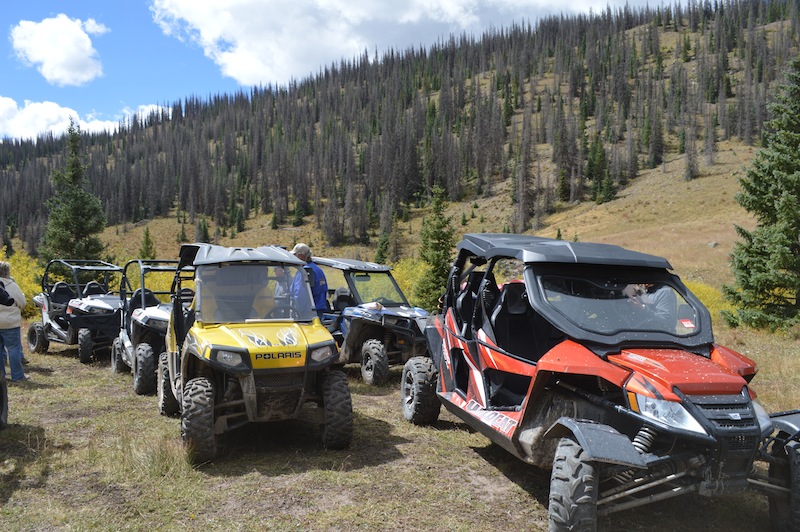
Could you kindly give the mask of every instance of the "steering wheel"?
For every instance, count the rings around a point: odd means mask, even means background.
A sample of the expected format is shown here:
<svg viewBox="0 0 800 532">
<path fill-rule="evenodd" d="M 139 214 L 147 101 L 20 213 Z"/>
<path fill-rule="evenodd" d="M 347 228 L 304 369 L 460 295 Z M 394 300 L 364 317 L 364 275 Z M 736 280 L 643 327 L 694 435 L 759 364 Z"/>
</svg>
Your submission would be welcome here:
<svg viewBox="0 0 800 532">
<path fill-rule="evenodd" d="M 394 301 L 389 299 L 385 297 L 379 297 L 375 299 L 375 301 L 385 306 L 391 305 L 394 304 Z"/>
<path fill-rule="evenodd" d="M 290 305 L 277 305 L 270 310 L 266 315 L 266 319 L 274 319 L 285 318 L 296 319 L 300 316 L 296 309 Z"/>
</svg>

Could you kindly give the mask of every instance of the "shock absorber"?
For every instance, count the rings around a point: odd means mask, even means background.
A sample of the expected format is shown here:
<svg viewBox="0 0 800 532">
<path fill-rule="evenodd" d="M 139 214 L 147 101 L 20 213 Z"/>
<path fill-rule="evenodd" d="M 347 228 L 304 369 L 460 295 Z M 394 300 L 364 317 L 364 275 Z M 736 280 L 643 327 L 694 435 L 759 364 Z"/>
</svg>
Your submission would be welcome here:
<svg viewBox="0 0 800 532">
<path fill-rule="evenodd" d="M 656 432 L 652 427 L 643 426 L 634 438 L 632 444 L 641 455 L 648 452 L 656 437 Z M 630 469 L 614 476 L 614 479 L 621 483 L 627 483 L 632 479 L 635 473 L 634 470 Z"/>
<path fill-rule="evenodd" d="M 651 427 L 643 426 L 632 441 L 633 446 L 642 454 L 648 452 L 654 441 L 656 436 L 655 430 Z"/>
</svg>

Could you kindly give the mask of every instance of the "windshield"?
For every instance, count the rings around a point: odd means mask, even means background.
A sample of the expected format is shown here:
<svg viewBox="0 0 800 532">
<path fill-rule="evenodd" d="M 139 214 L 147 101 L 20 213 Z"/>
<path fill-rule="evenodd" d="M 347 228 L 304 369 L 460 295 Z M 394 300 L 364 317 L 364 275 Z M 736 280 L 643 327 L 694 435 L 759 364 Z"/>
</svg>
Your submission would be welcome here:
<svg viewBox="0 0 800 532">
<path fill-rule="evenodd" d="M 639 278 L 624 279 L 592 278 L 579 278 L 555 275 L 547 275 L 540 278 L 546 304 L 558 313 L 585 331 L 605 335 L 611 335 L 622 331 L 666 333 L 673 336 L 688 336 L 694 334 L 698 325 L 697 312 L 676 289 L 665 281 L 648 283 Z"/>
<path fill-rule="evenodd" d="M 303 270 L 295 265 L 276 265 L 260 263 L 227 263 L 223 264 L 200 266 L 196 272 L 196 292 L 198 296 L 195 305 L 198 320 L 207 323 L 241 323 L 250 320 L 280 320 L 309 321 L 317 316 L 313 309 L 310 290 Z"/>
<path fill-rule="evenodd" d="M 397 305 L 408 305 L 407 301 L 394 280 L 388 272 L 356 272 L 351 275 L 358 296 L 357 300 L 365 303 L 375 301 L 377 301 L 386 306 Z"/>
</svg>

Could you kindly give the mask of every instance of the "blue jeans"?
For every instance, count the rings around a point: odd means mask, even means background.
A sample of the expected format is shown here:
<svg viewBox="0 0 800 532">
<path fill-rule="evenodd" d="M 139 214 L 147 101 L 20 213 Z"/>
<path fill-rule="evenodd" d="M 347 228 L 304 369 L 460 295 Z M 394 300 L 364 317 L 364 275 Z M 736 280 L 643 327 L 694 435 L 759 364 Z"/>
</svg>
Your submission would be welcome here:
<svg viewBox="0 0 800 532">
<path fill-rule="evenodd" d="M 24 372 L 21 360 L 23 356 L 20 327 L 6 329 L 0 329 L 0 372 L 4 376 L 6 375 L 5 364 L 6 356 L 6 352 L 8 353 L 9 363 L 11 370 L 11 380 L 14 381 L 24 378 Z"/>
</svg>

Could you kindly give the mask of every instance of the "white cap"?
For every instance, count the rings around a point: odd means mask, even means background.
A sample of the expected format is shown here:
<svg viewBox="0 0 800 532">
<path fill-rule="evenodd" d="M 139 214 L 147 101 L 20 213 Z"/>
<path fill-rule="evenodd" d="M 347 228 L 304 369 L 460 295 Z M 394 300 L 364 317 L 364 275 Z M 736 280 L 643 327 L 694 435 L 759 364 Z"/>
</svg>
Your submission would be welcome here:
<svg viewBox="0 0 800 532">
<path fill-rule="evenodd" d="M 292 249 L 291 253 L 297 256 L 301 256 L 306 257 L 310 259 L 312 255 L 311 249 L 307 244 L 303 243 L 297 243 Z"/>
</svg>

